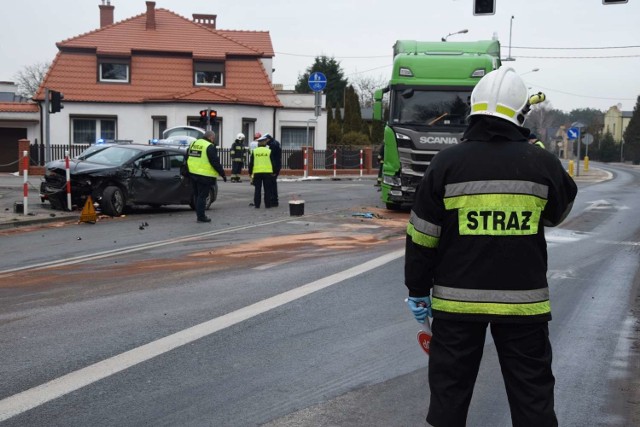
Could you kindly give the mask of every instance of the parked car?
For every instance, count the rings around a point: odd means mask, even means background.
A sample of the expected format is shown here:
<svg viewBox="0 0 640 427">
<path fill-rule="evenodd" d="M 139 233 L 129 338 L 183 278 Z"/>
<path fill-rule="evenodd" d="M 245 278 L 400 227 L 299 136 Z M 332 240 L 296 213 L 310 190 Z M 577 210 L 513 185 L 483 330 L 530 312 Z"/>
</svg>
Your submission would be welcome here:
<svg viewBox="0 0 640 427">
<path fill-rule="evenodd" d="M 185 204 L 195 208 L 195 203 L 189 178 L 181 173 L 181 166 L 185 163 L 186 149 L 181 147 L 132 144 L 128 145 L 110 145 L 84 159 L 70 159 L 70 173 L 72 206 L 83 207 L 89 195 L 105 215 L 120 216 L 126 208 L 138 205 L 160 206 Z M 65 160 L 58 160 L 47 163 L 44 177 L 40 187 L 40 195 L 42 202 L 49 201 L 53 209 L 66 209 L 67 205 Z M 215 183 L 205 205 L 208 210 L 217 197 L 218 187 Z"/>
<path fill-rule="evenodd" d="M 153 145 L 159 144 L 162 145 L 188 146 L 192 142 L 203 137 L 205 132 L 205 130 L 201 128 L 192 126 L 178 126 L 169 128 L 164 131 L 161 139 L 153 139 L 148 142 Z"/>
</svg>

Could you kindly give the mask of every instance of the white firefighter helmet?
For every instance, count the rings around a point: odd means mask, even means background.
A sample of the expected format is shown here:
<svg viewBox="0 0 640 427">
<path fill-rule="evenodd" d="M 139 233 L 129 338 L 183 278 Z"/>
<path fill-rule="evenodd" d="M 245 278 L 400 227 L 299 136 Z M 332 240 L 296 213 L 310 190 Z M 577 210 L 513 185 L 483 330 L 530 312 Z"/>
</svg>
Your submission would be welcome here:
<svg viewBox="0 0 640 427">
<path fill-rule="evenodd" d="M 240 134 L 237 134 L 236 139 L 242 141 L 244 141 L 245 137 L 246 136 L 242 133 L 238 133 Z"/>
<path fill-rule="evenodd" d="M 512 68 L 504 66 L 496 70 L 492 71 L 483 77 L 474 88 L 471 95 L 471 111 L 470 116 L 477 115 L 488 115 L 501 118 L 510 121 L 518 126 L 522 126 L 525 119 L 525 115 L 528 111 L 528 91 L 525 84 Z"/>
</svg>

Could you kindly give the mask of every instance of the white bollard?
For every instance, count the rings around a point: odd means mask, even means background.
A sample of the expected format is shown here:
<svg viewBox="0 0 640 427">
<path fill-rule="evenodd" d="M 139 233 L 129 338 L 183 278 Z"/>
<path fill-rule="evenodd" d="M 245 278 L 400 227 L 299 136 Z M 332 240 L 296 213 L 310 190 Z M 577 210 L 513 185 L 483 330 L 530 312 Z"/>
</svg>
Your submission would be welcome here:
<svg viewBox="0 0 640 427">
<path fill-rule="evenodd" d="M 70 168 L 69 151 L 65 151 L 65 158 L 66 180 L 66 186 L 67 202 L 68 210 L 70 211 L 72 210 L 71 191 L 70 172 Z"/>
<path fill-rule="evenodd" d="M 23 151 L 23 215 L 28 215 L 28 178 L 29 162 L 28 151 Z"/>
</svg>

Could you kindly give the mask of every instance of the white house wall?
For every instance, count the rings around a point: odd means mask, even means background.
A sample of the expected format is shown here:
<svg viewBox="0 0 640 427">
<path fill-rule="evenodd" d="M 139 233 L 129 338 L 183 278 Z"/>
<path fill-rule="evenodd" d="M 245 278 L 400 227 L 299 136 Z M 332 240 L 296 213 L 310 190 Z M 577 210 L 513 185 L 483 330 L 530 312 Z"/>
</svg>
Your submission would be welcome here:
<svg viewBox="0 0 640 427">
<path fill-rule="evenodd" d="M 166 117 L 168 128 L 187 124 L 187 119 L 198 117 L 199 111 L 208 108 L 215 109 L 221 122 L 220 133 L 217 138 L 222 148 L 230 148 L 237 134 L 242 132 L 242 119 L 255 119 L 255 131 L 263 133 L 269 132 L 279 137 L 283 126 L 307 128 L 307 120 L 315 119 L 313 104 L 313 94 L 296 94 L 292 96 L 281 96 L 284 108 L 232 105 L 221 105 L 201 103 L 183 104 L 133 104 L 65 102 L 61 112 L 50 114 L 50 143 L 55 144 L 69 144 L 71 139 L 71 117 L 117 117 L 117 139 L 128 140 L 145 144 L 153 137 L 153 117 Z M 326 149 L 327 126 L 326 111 L 322 110 L 322 115 L 317 118 L 317 124 L 309 122 L 310 127 L 315 127 L 316 149 L 322 150 Z M 253 137 L 248 135 L 248 141 Z"/>
<path fill-rule="evenodd" d="M 71 139 L 71 117 L 115 117 L 117 121 L 117 139 L 126 140 L 132 140 L 136 143 L 146 144 L 153 136 L 153 117 L 162 116 L 166 117 L 168 128 L 181 125 L 186 125 L 188 118 L 197 118 L 200 110 L 210 108 L 216 110 L 221 121 L 221 135 L 217 136 L 222 147 L 229 148 L 238 133 L 242 132 L 242 119 L 256 119 L 255 126 L 256 130 L 272 127 L 274 108 L 238 106 L 223 106 L 211 104 L 148 104 L 144 105 L 132 104 L 110 104 L 76 103 L 66 102 L 62 111 L 58 113 L 50 115 L 51 121 L 50 132 L 52 144 L 68 144 Z"/>
</svg>

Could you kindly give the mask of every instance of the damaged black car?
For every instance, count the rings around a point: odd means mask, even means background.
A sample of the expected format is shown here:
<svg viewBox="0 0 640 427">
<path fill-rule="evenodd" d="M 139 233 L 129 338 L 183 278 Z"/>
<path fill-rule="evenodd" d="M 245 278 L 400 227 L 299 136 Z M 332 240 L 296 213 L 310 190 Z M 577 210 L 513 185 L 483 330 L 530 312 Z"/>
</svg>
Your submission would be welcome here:
<svg viewBox="0 0 640 427">
<path fill-rule="evenodd" d="M 70 187 L 71 201 L 73 208 L 83 207 L 90 195 L 95 206 L 105 214 L 119 217 L 129 207 L 144 205 L 155 207 L 166 205 L 189 205 L 193 210 L 195 206 L 190 179 L 183 173 L 186 153 L 185 148 L 165 146 L 139 145 L 138 144 L 109 146 L 85 159 L 70 159 Z M 40 197 L 42 202 L 48 201 L 54 209 L 68 210 L 65 160 L 56 160 L 47 164 L 44 177 L 40 187 Z M 212 188 L 207 200 L 206 209 L 217 199 L 217 182 Z"/>
</svg>

